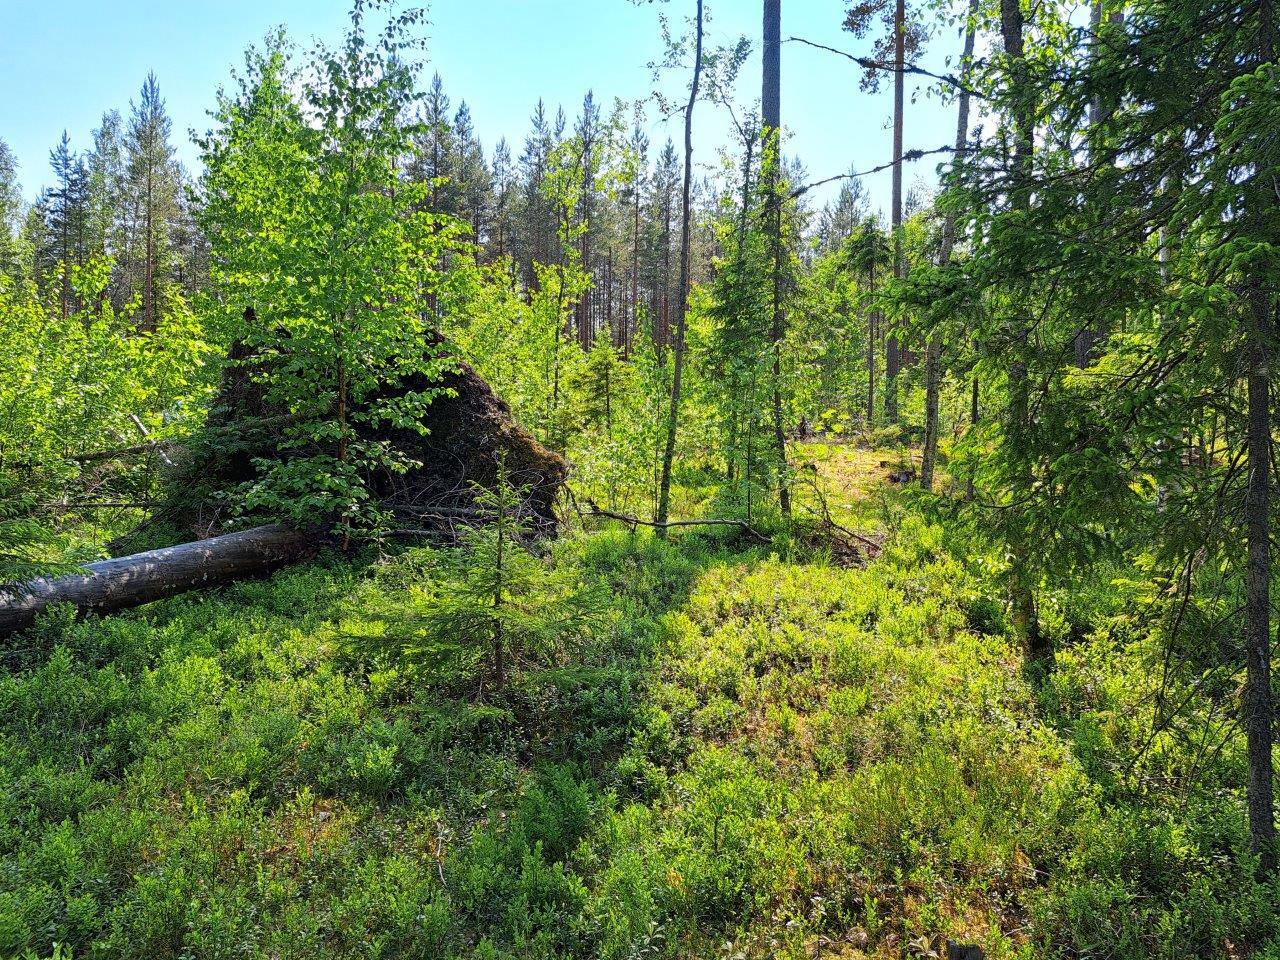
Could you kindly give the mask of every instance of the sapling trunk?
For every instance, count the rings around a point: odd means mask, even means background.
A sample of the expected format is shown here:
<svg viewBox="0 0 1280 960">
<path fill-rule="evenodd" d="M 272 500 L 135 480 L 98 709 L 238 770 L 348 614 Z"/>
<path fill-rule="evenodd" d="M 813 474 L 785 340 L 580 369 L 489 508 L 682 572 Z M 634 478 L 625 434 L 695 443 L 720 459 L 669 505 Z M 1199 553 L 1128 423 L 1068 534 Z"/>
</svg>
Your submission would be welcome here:
<svg viewBox="0 0 1280 960">
<path fill-rule="evenodd" d="M 938 332 L 931 332 L 926 349 L 925 377 L 926 381 L 925 420 L 925 432 L 920 479 L 921 487 L 932 492 L 934 479 L 940 424 L 941 341 Z M 969 112 L 969 91 L 965 86 L 959 94 L 955 151 L 956 163 L 962 160 L 967 139 Z M 954 213 L 949 211 L 945 220 L 939 260 L 943 267 L 949 262 L 955 245 L 956 226 Z M 972 57 L 975 44 L 975 20 L 977 13 L 977 0 L 969 0 L 963 57 L 961 63 L 962 69 Z"/>
<path fill-rule="evenodd" d="M 504 651 L 505 641 L 502 616 L 504 585 L 503 581 L 504 571 L 503 567 L 507 517 L 505 512 L 507 507 L 506 491 L 502 490 L 498 493 L 500 506 L 499 515 L 496 520 L 497 530 L 495 560 L 495 585 L 493 601 L 494 614 L 493 623 L 493 648 L 492 652 L 495 686 L 501 690 L 505 684 L 505 672 Z M 505 469 L 500 472 L 500 483 L 506 483 Z"/>
</svg>

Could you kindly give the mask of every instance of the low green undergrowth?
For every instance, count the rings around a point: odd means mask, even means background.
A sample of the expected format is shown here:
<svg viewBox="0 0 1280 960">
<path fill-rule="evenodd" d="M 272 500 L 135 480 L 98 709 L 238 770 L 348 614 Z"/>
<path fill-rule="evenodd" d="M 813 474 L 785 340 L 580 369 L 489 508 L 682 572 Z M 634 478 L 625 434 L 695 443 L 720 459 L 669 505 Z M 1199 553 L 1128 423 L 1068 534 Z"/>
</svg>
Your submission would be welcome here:
<svg viewBox="0 0 1280 960">
<path fill-rule="evenodd" d="M 546 562 L 610 600 L 590 635 L 524 663 L 501 691 L 478 683 L 476 657 L 416 656 L 410 670 L 379 637 L 409 629 L 438 598 L 453 567 L 432 550 L 413 551 L 368 573 L 331 561 L 209 595 L 175 598 L 136 614 L 83 623 L 55 617 L 4 647 L 0 690 L 0 957 L 70 952 L 74 957 L 689 957 L 928 956 L 948 938 L 982 944 L 990 957 L 1215 957 L 1264 953 L 1277 928 L 1271 894 L 1245 871 L 1241 747 L 1231 725 L 1208 723 L 1224 706 L 1207 695 L 1187 702 L 1196 722 L 1152 732 L 1150 701 L 1161 650 L 1124 602 L 1100 603 L 1092 632 L 1063 648 L 1054 677 L 1038 691 L 1023 680 L 997 597 L 948 550 L 942 529 L 907 516 L 879 559 L 863 570 L 799 562 L 693 537 L 670 544 L 613 530 L 566 539 Z"/>
</svg>

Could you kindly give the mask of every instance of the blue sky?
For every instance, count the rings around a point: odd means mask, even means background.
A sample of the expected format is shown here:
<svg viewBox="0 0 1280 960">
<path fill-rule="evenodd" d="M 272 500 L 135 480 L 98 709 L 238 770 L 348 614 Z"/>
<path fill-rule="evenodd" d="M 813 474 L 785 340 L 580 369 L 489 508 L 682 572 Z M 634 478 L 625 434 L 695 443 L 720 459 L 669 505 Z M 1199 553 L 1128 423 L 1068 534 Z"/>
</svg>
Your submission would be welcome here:
<svg viewBox="0 0 1280 960">
<path fill-rule="evenodd" d="M 247 44 L 259 40 L 272 26 L 284 24 L 294 39 L 339 38 L 346 16 L 347 0 L 61 0 L 6 0 L 8 29 L 0 34 L 0 88 L 10 91 L 0 102 L 0 134 L 17 154 L 24 190 L 30 198 L 48 178 L 48 152 L 66 128 L 76 149 L 86 147 L 103 111 L 114 107 L 126 112 L 148 70 L 155 70 L 173 122 L 178 155 L 191 168 L 198 164 L 187 130 L 205 128 L 217 85 L 225 82 Z M 648 63 L 660 55 L 657 10 L 682 18 L 693 0 L 635 4 L 626 0 L 437 0 L 429 5 L 427 72 L 439 71 L 454 105 L 465 98 L 487 151 L 504 134 L 518 154 L 536 98 L 563 105 L 571 122 L 588 87 L 603 103 L 646 96 L 653 88 Z M 888 84 L 877 96 L 861 92 L 856 64 L 824 52 L 787 42 L 783 50 L 782 107 L 789 152 L 802 158 L 812 179 L 877 166 L 890 158 L 889 115 L 893 101 Z M 707 0 L 709 46 L 747 34 L 756 46 L 741 83 L 743 101 L 758 97 L 760 0 Z M 782 36 L 797 35 L 844 50 L 867 52 L 842 28 L 843 0 L 784 0 Z M 909 106 L 905 146 L 931 149 L 954 138 L 954 109 L 910 86 L 917 102 Z M 695 161 L 714 165 L 716 147 L 728 137 L 727 117 L 714 105 L 700 104 L 696 118 Z M 928 59 L 938 65 L 961 46 L 956 31 L 946 28 L 933 41 Z M 875 208 L 887 209 L 890 181 L 886 172 L 866 180 Z M 653 121 L 649 133 L 656 145 L 670 136 L 679 142 L 678 121 Z M 934 180 L 934 157 L 908 167 L 907 180 Z M 668 93 L 676 94 L 687 78 L 675 74 L 664 80 Z"/>
</svg>

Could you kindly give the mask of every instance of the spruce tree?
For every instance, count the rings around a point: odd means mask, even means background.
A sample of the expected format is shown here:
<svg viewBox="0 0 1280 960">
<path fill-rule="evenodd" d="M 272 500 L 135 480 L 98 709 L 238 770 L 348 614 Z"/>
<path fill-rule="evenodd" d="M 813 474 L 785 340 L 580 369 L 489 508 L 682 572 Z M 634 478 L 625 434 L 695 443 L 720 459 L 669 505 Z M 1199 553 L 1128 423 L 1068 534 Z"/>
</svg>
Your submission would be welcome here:
<svg viewBox="0 0 1280 960">
<path fill-rule="evenodd" d="M 819 216 L 817 231 L 818 248 L 822 254 L 830 254 L 839 250 L 849 238 L 853 236 L 867 215 L 870 201 L 860 179 L 853 179 L 854 171 L 850 170 L 849 178 L 843 181 L 835 202 L 825 205 Z"/>
<path fill-rule="evenodd" d="M 518 201 L 519 210 L 517 220 L 519 228 L 518 243 L 512 246 L 517 250 L 526 289 L 534 290 L 540 280 L 536 265 L 551 263 L 557 256 L 557 230 L 553 213 L 544 188 L 555 143 L 555 137 L 547 117 L 544 103 L 539 99 L 531 119 L 531 129 L 526 138 L 520 161 L 521 186 Z"/>
<path fill-rule="evenodd" d="M 124 140 L 122 120 L 117 110 L 103 114 L 99 127 L 93 133 L 93 146 L 86 159 L 89 175 L 89 192 L 90 244 L 95 255 L 110 255 L 118 245 L 116 230 L 122 215 L 122 197 L 124 174 Z"/>
<path fill-rule="evenodd" d="M 39 253 L 42 270 L 56 276 L 56 291 L 63 319 L 79 308 L 73 285 L 73 270 L 84 264 L 88 209 L 88 174 L 83 160 L 71 150 L 69 138 L 65 130 L 60 141 L 50 154 L 50 163 L 56 184 L 45 192 L 46 235 L 50 245 Z"/>
<path fill-rule="evenodd" d="M 491 219 L 493 215 L 493 180 L 480 142 L 476 136 L 469 108 L 464 100 L 455 114 L 453 131 L 457 154 L 454 173 L 459 204 L 458 215 L 470 224 L 475 242 L 479 245 L 490 241 Z"/>
<path fill-rule="evenodd" d="M 570 570 L 559 568 L 536 553 L 527 490 L 510 471 L 504 455 L 498 459 L 496 479 L 492 486 L 475 486 L 475 498 L 482 522 L 462 530 L 458 548 L 449 552 L 440 573 L 444 574 L 433 599 L 420 614 L 401 619 L 374 644 L 361 637 L 361 647 L 378 646 L 393 655 L 401 666 L 411 672 L 426 665 L 438 675 L 442 661 L 479 680 L 478 697 L 490 690 L 501 696 L 513 673 L 560 662 L 566 645 L 586 639 L 600 622 L 601 594 L 577 581 Z"/>
</svg>

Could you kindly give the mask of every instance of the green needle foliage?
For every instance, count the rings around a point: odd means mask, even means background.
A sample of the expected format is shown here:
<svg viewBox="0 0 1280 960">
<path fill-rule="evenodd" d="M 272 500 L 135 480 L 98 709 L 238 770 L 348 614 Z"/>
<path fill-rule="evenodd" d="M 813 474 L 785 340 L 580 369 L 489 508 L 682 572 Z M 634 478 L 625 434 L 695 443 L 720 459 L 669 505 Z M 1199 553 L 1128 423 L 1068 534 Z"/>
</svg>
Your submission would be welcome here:
<svg viewBox="0 0 1280 960">
<path fill-rule="evenodd" d="M 482 524 L 463 529 L 458 547 L 445 555 L 441 587 L 422 613 L 388 632 L 379 645 L 392 651 L 409 672 L 448 661 L 464 672 L 481 663 L 479 696 L 487 686 L 500 694 L 513 671 L 562 662 L 571 645 L 587 640 L 602 621 L 603 599 L 599 591 L 583 585 L 575 571 L 557 566 L 534 552 L 534 531 L 527 505 L 527 490 L 509 474 L 504 457 L 500 459 L 494 487 L 475 486 L 475 502 Z"/>
</svg>

